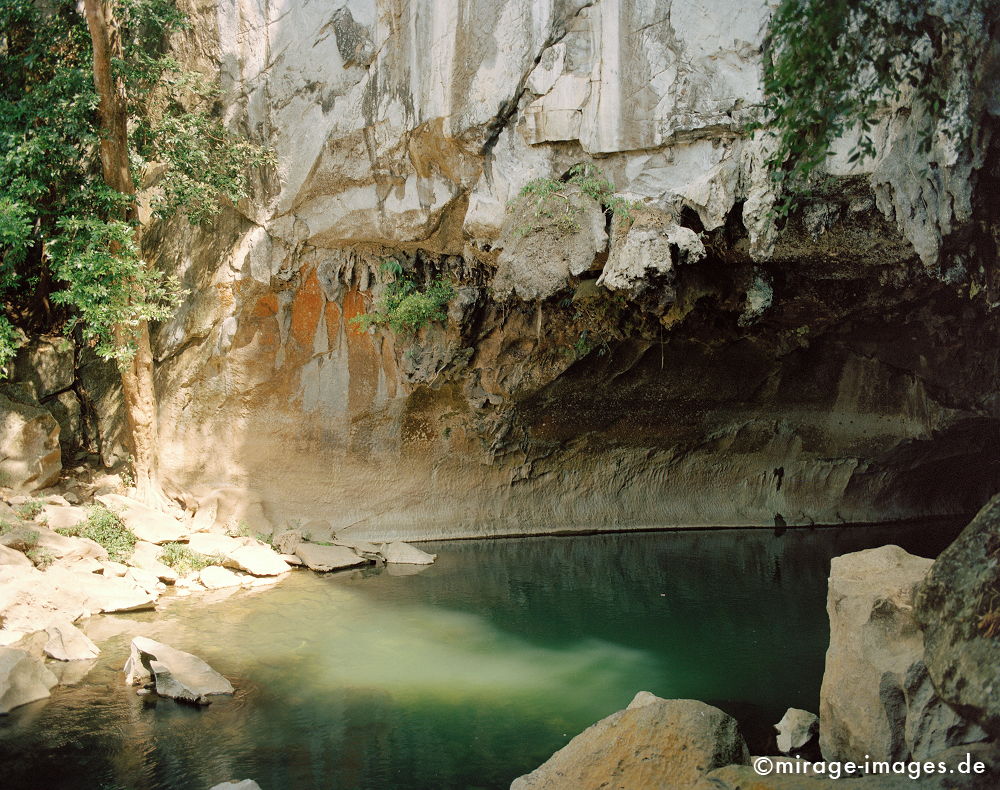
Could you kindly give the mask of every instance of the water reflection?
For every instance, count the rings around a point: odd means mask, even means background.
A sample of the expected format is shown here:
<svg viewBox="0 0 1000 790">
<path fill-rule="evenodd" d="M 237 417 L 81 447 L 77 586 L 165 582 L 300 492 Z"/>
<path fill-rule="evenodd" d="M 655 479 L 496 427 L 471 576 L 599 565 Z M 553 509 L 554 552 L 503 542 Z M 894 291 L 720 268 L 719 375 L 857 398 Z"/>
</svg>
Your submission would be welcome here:
<svg viewBox="0 0 1000 790">
<path fill-rule="evenodd" d="M 942 548 L 957 527 L 918 525 L 902 528 L 788 531 L 783 534 L 735 530 L 442 543 L 432 545 L 440 560 L 416 576 L 368 570 L 322 577 L 301 571 L 271 590 L 234 592 L 225 599 L 175 599 L 158 615 L 95 618 L 86 629 L 105 652 L 82 681 L 0 720 L 0 786 L 7 788 L 205 788 L 226 779 L 253 776 L 267 790 L 278 788 L 498 788 L 535 766 L 587 725 L 624 705 L 639 688 L 669 697 L 695 697 L 719 704 L 739 717 L 752 737 L 763 738 L 788 705 L 815 709 L 826 642 L 825 583 L 831 555 L 893 541 L 929 556 Z M 122 686 L 121 668 L 131 635 L 141 633 L 198 654 L 233 681 L 238 693 L 203 710 L 140 697 Z"/>
</svg>

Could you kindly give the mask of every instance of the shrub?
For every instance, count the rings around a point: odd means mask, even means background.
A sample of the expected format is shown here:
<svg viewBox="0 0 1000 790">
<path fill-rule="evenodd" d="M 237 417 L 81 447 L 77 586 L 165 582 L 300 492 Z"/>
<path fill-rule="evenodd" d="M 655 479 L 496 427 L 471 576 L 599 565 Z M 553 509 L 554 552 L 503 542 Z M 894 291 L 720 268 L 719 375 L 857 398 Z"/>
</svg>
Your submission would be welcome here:
<svg viewBox="0 0 1000 790">
<path fill-rule="evenodd" d="M 16 507 L 15 511 L 18 517 L 27 520 L 32 520 L 43 511 L 45 504 L 43 501 L 36 499 L 31 499 L 26 502 Z"/>
<path fill-rule="evenodd" d="M 35 546 L 24 553 L 33 562 L 37 568 L 43 570 L 51 565 L 55 561 L 56 557 L 47 548 Z"/>
<path fill-rule="evenodd" d="M 413 280 L 403 275 L 402 267 L 396 260 L 384 261 L 381 269 L 394 278 L 386 284 L 372 311 L 352 318 L 350 322 L 366 330 L 372 326 L 387 326 L 398 334 L 412 334 L 431 322 L 447 320 L 446 306 L 455 294 L 451 284 L 440 278 L 436 279 L 422 291 Z"/>
<path fill-rule="evenodd" d="M 222 564 L 222 558 L 204 555 L 194 551 L 184 544 L 175 542 L 163 543 L 159 556 L 159 560 L 181 574 L 185 574 L 200 570 L 213 564 Z"/>
<path fill-rule="evenodd" d="M 107 550 L 110 558 L 115 561 L 122 562 L 128 559 L 131 555 L 136 542 L 136 536 L 124 523 L 118 515 L 101 504 L 89 506 L 86 520 L 76 528 L 78 535 L 95 541 Z"/>
</svg>

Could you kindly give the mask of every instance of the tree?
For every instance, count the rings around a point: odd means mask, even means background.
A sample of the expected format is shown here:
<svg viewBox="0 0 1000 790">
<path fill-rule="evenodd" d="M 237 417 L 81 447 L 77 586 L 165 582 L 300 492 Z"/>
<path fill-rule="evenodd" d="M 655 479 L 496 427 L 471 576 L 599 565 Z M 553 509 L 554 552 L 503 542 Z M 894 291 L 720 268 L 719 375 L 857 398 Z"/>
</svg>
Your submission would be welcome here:
<svg viewBox="0 0 1000 790">
<path fill-rule="evenodd" d="M 157 468 L 156 408 L 149 322 L 168 318 L 183 295 L 177 282 L 148 264 L 144 257 L 137 204 L 140 183 L 144 185 L 154 218 L 163 220 L 179 215 L 197 223 L 209 221 L 225 200 L 234 203 L 248 195 L 250 170 L 271 163 L 270 153 L 228 132 L 213 109 L 218 94 L 202 76 L 185 71 L 167 52 L 167 37 L 187 24 L 170 0 L 84 0 L 85 22 L 70 0 L 56 0 L 44 6 L 21 0 L 0 0 L 0 24 L 4 45 L 0 51 L 0 282 L 8 298 L 7 311 L 27 293 L 66 311 L 65 329 L 77 329 L 102 357 L 115 360 L 120 368 L 137 497 L 153 505 L 164 503 Z M 12 354 L 13 329 L 9 315 L 0 318 L 0 363 Z"/>
<path fill-rule="evenodd" d="M 972 126 L 962 106 L 962 87 L 967 90 L 981 61 L 973 48 L 988 42 L 987 28 L 996 22 L 997 5 L 986 0 L 954 0 L 940 4 L 917 0 L 781 0 L 769 21 L 764 64 L 765 116 L 758 126 L 771 132 L 775 143 L 767 162 L 781 197 L 778 213 L 785 216 L 806 188 L 813 173 L 825 163 L 832 141 L 855 129 L 859 139 L 850 155 L 851 161 L 877 154 L 872 134 L 881 112 L 897 103 L 919 108 L 930 119 L 921 132 L 922 147 L 929 152 L 935 135 L 946 135 L 953 145 L 967 145 Z"/>
</svg>

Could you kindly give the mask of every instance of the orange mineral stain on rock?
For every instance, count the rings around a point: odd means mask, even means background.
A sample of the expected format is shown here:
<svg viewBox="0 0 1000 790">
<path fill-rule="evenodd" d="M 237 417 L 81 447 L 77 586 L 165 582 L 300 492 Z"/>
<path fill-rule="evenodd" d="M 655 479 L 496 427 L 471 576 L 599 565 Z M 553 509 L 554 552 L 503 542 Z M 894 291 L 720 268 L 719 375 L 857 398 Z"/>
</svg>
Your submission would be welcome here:
<svg viewBox="0 0 1000 790">
<path fill-rule="evenodd" d="M 323 308 L 323 297 L 315 271 L 312 271 L 297 292 L 292 305 L 291 320 L 291 335 L 300 347 L 311 351 L 316 330 Z"/>
<path fill-rule="evenodd" d="M 348 412 L 354 415 L 372 407 L 376 396 L 380 363 L 379 355 L 373 344 L 373 337 L 350 323 L 350 319 L 365 312 L 365 299 L 360 291 L 352 289 L 345 294 L 343 312 L 347 328 L 346 335 L 348 350 L 349 383 L 348 388 Z"/>
<path fill-rule="evenodd" d="M 328 343 L 328 350 L 333 351 L 337 349 L 339 344 L 340 324 L 342 316 L 342 311 L 339 305 L 334 302 L 328 302 L 325 307 L 325 314 Z"/>
</svg>

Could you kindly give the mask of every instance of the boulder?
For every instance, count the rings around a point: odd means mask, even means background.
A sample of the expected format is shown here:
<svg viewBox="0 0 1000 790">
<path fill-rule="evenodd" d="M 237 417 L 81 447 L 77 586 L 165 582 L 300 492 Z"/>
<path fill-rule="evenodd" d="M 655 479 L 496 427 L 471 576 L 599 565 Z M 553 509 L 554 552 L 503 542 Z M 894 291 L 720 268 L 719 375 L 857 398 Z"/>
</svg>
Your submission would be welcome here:
<svg viewBox="0 0 1000 790">
<path fill-rule="evenodd" d="M 71 529 L 76 527 L 87 519 L 87 513 L 84 508 L 65 505 L 48 504 L 43 508 L 44 519 L 47 526 L 50 530 L 65 529 Z"/>
<path fill-rule="evenodd" d="M 44 550 L 54 558 L 71 560 L 89 558 L 104 562 L 108 557 L 108 553 L 101 545 L 87 538 L 66 536 L 39 525 L 31 524 L 20 524 L 14 529 L 0 537 L 0 544 L 23 551 L 36 547 Z"/>
<path fill-rule="evenodd" d="M 202 705 L 209 704 L 209 696 L 233 694 L 234 690 L 230 682 L 206 663 L 193 655 L 145 637 L 136 637 L 132 640 L 130 656 L 124 668 L 127 683 L 131 685 L 143 685 L 152 683 L 157 695 Z"/>
<path fill-rule="evenodd" d="M 227 554 L 225 558 L 225 565 L 238 568 L 256 576 L 274 576 L 288 572 L 288 565 L 271 549 L 258 543 L 257 545 L 243 546 Z"/>
<path fill-rule="evenodd" d="M 195 552 L 208 556 L 217 556 L 224 557 L 247 544 L 244 539 L 233 538 L 226 535 L 214 533 L 197 533 L 189 536 L 188 543 L 188 548 Z"/>
<path fill-rule="evenodd" d="M 910 667 L 904 680 L 903 690 L 907 709 L 905 728 L 905 740 L 908 745 L 911 759 L 921 761 L 930 759 L 935 755 L 953 746 L 976 743 L 987 739 L 987 733 L 974 721 L 963 718 L 940 698 L 932 682 L 924 661 L 917 661 Z"/>
<path fill-rule="evenodd" d="M 295 553 L 309 569 L 321 572 L 337 570 L 366 564 L 370 561 L 362 557 L 350 549 L 343 546 L 331 545 L 329 546 L 305 542 L 299 544 Z"/>
<path fill-rule="evenodd" d="M 18 351 L 14 364 L 14 376 L 16 380 L 23 383 L 36 399 L 41 399 L 70 388 L 74 384 L 75 372 L 75 351 L 73 343 L 67 338 L 58 336 L 40 336 L 33 339 Z"/>
<path fill-rule="evenodd" d="M 249 779 L 238 781 L 229 781 L 218 784 L 209 789 L 211 790 L 261 790 L 260 786 L 254 781 Z"/>
<path fill-rule="evenodd" d="M 0 544 L 0 565 L 11 565 L 33 567 L 33 564 L 23 552 Z"/>
<path fill-rule="evenodd" d="M 17 387 L 7 386 L 0 393 L 0 485 L 19 491 L 31 492 L 47 487 L 57 481 L 61 470 L 61 452 L 59 442 L 59 425 L 50 413 L 34 402 Z"/>
<path fill-rule="evenodd" d="M 82 420 L 82 407 L 78 396 L 70 389 L 45 399 L 41 405 L 50 413 L 60 426 L 59 442 L 65 455 L 80 447 L 82 437 L 81 433 L 83 425 Z"/>
<path fill-rule="evenodd" d="M 779 723 L 774 726 L 777 733 L 777 745 L 780 752 L 789 753 L 804 746 L 818 734 L 819 717 L 812 713 L 801 709 L 789 708 Z"/>
<path fill-rule="evenodd" d="M 64 620 L 50 624 L 46 629 L 48 640 L 44 646 L 44 651 L 49 657 L 59 661 L 78 661 L 96 658 L 100 652 L 96 645 L 79 629 L 69 622 Z"/>
<path fill-rule="evenodd" d="M 158 594 L 158 591 L 165 588 L 154 573 L 140 568 L 130 567 L 124 576 L 124 580 L 130 582 L 137 587 L 145 591 L 155 598 Z"/>
<path fill-rule="evenodd" d="M 423 565 L 434 563 L 437 555 L 424 552 L 407 543 L 401 542 L 394 542 L 383 547 L 381 553 L 386 563 L 410 564 Z"/>
<path fill-rule="evenodd" d="M 43 663 L 24 651 L 12 648 L 0 647 L 0 714 L 5 714 L 17 707 L 31 702 L 49 697 L 51 688 L 58 683 L 56 676 L 45 667 Z"/>
<path fill-rule="evenodd" d="M 130 562 L 133 566 L 154 575 L 158 579 L 171 585 L 178 580 L 178 573 L 160 560 L 160 555 L 163 550 L 160 546 L 144 541 L 138 541 L 135 545 Z"/>
<path fill-rule="evenodd" d="M 916 617 L 924 631 L 925 652 L 924 661 L 936 691 L 946 702 L 982 726 L 996 738 L 1000 737 L 1000 494 L 981 510 L 956 539 L 937 559 L 919 590 L 916 601 Z"/>
<path fill-rule="evenodd" d="M 91 573 L 82 573 L 54 566 L 43 573 L 33 568 L 0 565 L 0 617 L 7 629 L 24 633 L 43 630 L 53 623 L 66 620 L 72 622 L 82 617 L 102 612 L 118 612 L 154 608 L 156 596 L 127 579 Z"/>
<path fill-rule="evenodd" d="M 280 554 L 281 559 L 289 565 L 298 567 L 303 565 L 302 561 L 297 555 L 293 554 Z"/>
<path fill-rule="evenodd" d="M 241 586 L 243 578 L 226 568 L 214 565 L 202 569 L 198 575 L 198 579 L 205 588 L 210 590 Z"/>
<path fill-rule="evenodd" d="M 899 547 L 891 545 L 836 557 L 832 560 L 827 603 L 831 634 L 821 689 L 820 710 L 820 748 L 825 759 L 863 762 L 866 754 L 875 759 L 904 760 L 908 752 L 905 737 L 906 704 L 902 685 L 909 668 L 923 656 L 923 641 L 912 611 L 915 592 L 933 561 L 911 555 Z"/>
<path fill-rule="evenodd" d="M 293 554 L 298 546 L 303 541 L 303 536 L 301 530 L 287 530 L 275 536 L 272 541 L 275 548 L 280 554 Z"/>
<path fill-rule="evenodd" d="M 534 772 L 514 780 L 510 790 L 530 790 L 537 788 L 576 790 L 597 790 L 601 788 L 667 788 L 678 790 L 694 787 L 707 772 L 731 764 L 746 764 L 750 758 L 735 719 L 716 708 L 695 700 L 665 700 L 641 691 L 628 707 L 598 722 L 573 739 Z"/>
<path fill-rule="evenodd" d="M 151 508 L 131 498 L 116 494 L 105 494 L 95 497 L 99 502 L 120 516 L 125 524 L 140 540 L 155 544 L 180 541 L 188 530 L 184 523 L 170 515 Z"/>
<path fill-rule="evenodd" d="M 128 570 L 128 566 L 122 563 L 108 560 L 101 562 L 102 570 L 103 574 L 107 576 L 118 577 L 124 577 Z"/>
<path fill-rule="evenodd" d="M 225 486 L 213 489 L 196 487 L 192 492 L 196 497 L 198 505 L 196 519 L 198 529 L 226 530 L 237 526 L 242 522 L 247 526 L 252 534 L 272 535 L 273 526 L 264 513 L 261 495 L 252 489 L 233 486 Z"/>
</svg>

